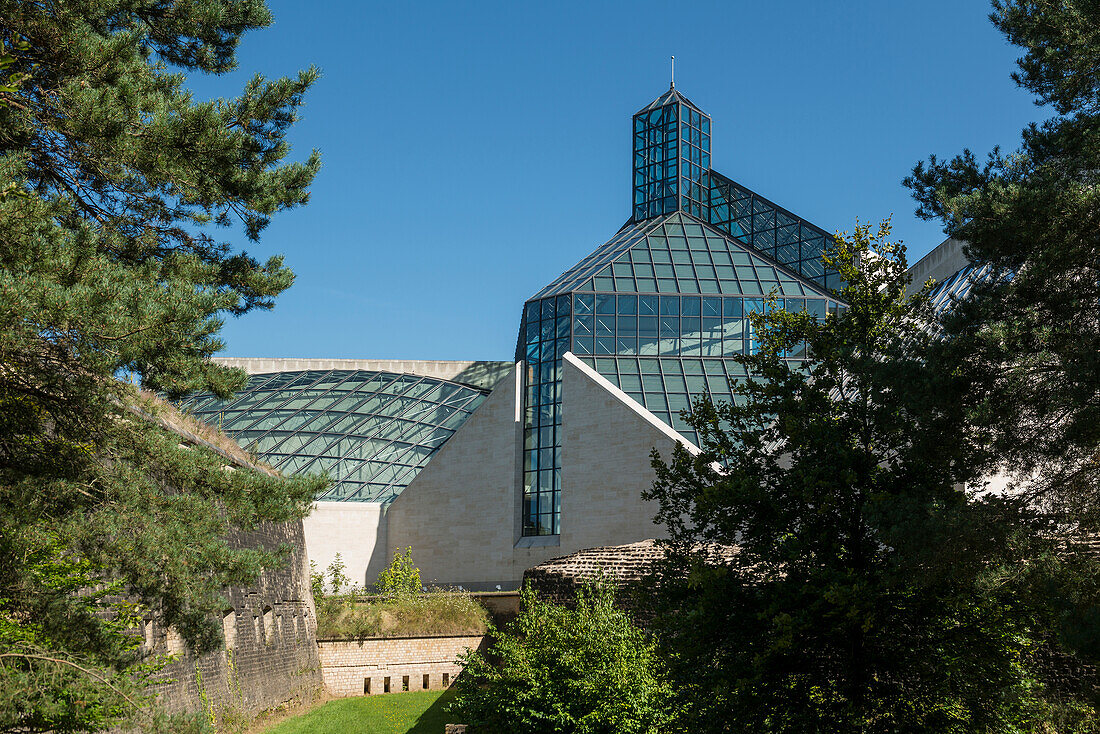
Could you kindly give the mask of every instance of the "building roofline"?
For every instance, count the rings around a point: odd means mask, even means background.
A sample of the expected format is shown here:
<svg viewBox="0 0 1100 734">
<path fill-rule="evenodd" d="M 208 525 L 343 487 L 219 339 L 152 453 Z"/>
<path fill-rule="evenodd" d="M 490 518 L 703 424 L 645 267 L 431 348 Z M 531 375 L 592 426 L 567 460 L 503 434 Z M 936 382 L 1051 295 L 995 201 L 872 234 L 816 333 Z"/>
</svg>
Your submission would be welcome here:
<svg viewBox="0 0 1100 734">
<path fill-rule="evenodd" d="M 490 390 L 513 363 L 509 361 L 421 360 L 330 358 L 256 357 L 251 358 L 229 357 L 215 357 L 212 361 L 219 365 L 243 369 L 248 374 L 258 374 L 312 370 L 364 370 L 407 374 L 461 383 Z"/>
</svg>

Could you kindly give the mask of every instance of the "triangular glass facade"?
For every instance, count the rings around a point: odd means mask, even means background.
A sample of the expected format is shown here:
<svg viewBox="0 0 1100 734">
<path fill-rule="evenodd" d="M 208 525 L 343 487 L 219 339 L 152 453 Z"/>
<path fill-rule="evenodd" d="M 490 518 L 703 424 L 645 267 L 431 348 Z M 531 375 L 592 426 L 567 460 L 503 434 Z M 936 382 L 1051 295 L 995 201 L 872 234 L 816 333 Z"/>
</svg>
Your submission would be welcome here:
<svg viewBox="0 0 1100 734">
<path fill-rule="evenodd" d="M 714 227 L 678 212 L 649 222 L 637 230 L 645 234 L 631 240 L 630 246 L 596 271 L 591 278 L 577 283 L 573 290 L 613 292 L 748 295 L 762 296 L 772 292 L 786 296 L 827 296 L 826 289 L 804 279 L 749 247 L 742 245 Z"/>
<path fill-rule="evenodd" d="M 710 118 L 673 89 L 634 115 L 634 216 L 613 238 L 540 291 L 525 305 L 516 357 L 525 367 L 523 534 L 552 535 L 560 533 L 561 471 L 561 356 L 570 350 L 690 441 L 698 441 L 680 416 L 696 396 L 709 395 L 714 401 L 733 401 L 733 388 L 746 373 L 731 357 L 755 349 L 748 313 L 764 309 L 766 296 L 775 295 L 777 307 L 810 311 L 822 316 L 839 305 L 830 290 L 840 286 L 835 274 L 825 271 L 820 258 L 829 234 L 709 168 Z M 788 356 L 795 361 L 806 356 L 797 350 Z"/>
</svg>

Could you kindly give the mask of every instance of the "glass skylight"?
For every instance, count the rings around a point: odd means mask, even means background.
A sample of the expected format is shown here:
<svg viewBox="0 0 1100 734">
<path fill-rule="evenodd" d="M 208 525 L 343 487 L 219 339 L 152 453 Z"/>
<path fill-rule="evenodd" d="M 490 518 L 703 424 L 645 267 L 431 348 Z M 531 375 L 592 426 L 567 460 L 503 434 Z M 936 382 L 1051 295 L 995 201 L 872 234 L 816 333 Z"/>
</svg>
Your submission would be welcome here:
<svg viewBox="0 0 1100 734">
<path fill-rule="evenodd" d="M 287 474 L 328 473 L 334 484 L 317 500 L 389 502 L 396 498 L 485 398 L 489 390 L 439 379 L 379 371 L 353 370 L 320 370 L 251 375 L 247 386 L 231 400 L 223 401 L 210 394 L 197 395 L 182 404 L 182 409 L 229 435 L 262 461 Z"/>
</svg>

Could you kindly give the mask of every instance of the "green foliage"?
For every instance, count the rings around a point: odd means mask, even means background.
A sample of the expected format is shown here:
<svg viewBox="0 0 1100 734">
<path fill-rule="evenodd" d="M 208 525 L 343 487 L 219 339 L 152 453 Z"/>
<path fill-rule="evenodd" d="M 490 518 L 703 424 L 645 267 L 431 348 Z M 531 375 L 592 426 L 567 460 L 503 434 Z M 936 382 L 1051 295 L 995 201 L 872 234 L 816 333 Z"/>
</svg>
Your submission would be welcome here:
<svg viewBox="0 0 1100 734">
<path fill-rule="evenodd" d="M 490 630 L 493 645 L 486 655 L 472 650 L 463 657 L 464 670 L 456 682 L 455 718 L 470 725 L 474 731 L 498 734 L 526 734 L 530 732 L 559 732 L 563 734 L 636 734 L 667 731 L 674 696 L 663 675 L 663 667 L 652 643 L 624 611 L 615 606 L 610 587 L 596 584 L 579 592 L 575 610 L 545 602 L 528 588 L 523 593 L 524 610 L 505 630 Z"/>
<path fill-rule="evenodd" d="M 0 79 L 0 95 L 12 94 L 16 92 L 20 84 L 29 77 L 29 73 L 23 72 L 3 72 L 8 68 L 15 66 L 18 58 L 15 52 L 25 52 L 30 50 L 30 44 L 23 40 L 15 40 L 10 49 L 5 44 L 0 38 L 0 72 L 5 73 Z M 4 97 L 0 96 L 0 107 L 9 105 Z"/>
<path fill-rule="evenodd" d="M 996 463 L 987 427 L 972 420 L 983 413 L 972 373 L 948 367 L 950 346 L 937 338 L 927 288 L 910 295 L 903 248 L 891 242 L 886 222 L 877 232 L 861 225 L 824 258 L 846 282 L 839 294 L 848 307 L 824 318 L 772 309 L 751 317 L 760 349 L 741 358 L 750 375 L 734 405 L 695 404 L 689 421 L 700 435 L 702 452 L 695 457 L 679 446 L 668 465 L 654 454 L 658 480 L 647 498 L 659 501 L 659 520 L 669 529 L 668 556 L 654 577 L 656 629 L 668 652 L 673 675 L 687 707 L 680 727 L 696 732 L 1023 732 L 1049 725 L 1054 707 L 1081 712 L 1075 723 L 1087 731 L 1094 707 L 1068 672 L 1083 662 L 1066 655 L 1050 637 L 1061 589 L 1075 588 L 1078 598 L 1064 610 L 1096 608 L 1096 561 L 1090 553 L 1063 553 L 1065 538 L 1025 497 L 981 492 L 980 477 Z M 812 357 L 804 364 L 785 359 L 801 343 Z"/>
<path fill-rule="evenodd" d="M 343 561 L 340 553 L 336 553 L 327 570 L 328 583 L 332 594 L 337 595 L 341 594 L 346 587 L 348 593 L 354 593 L 358 588 L 351 585 L 350 579 L 345 574 L 346 565 Z"/>
<path fill-rule="evenodd" d="M 413 563 L 411 547 L 407 547 L 404 553 L 397 549 L 389 566 L 380 573 L 376 585 L 383 595 L 394 597 L 409 596 L 419 594 L 423 590 L 419 571 Z"/>
<path fill-rule="evenodd" d="M 933 157 L 917 165 L 906 182 L 918 203 L 918 216 L 942 221 L 948 234 L 965 242 L 966 252 L 976 263 L 989 265 L 997 276 L 954 309 L 944 324 L 958 367 L 981 377 L 974 385 L 985 397 L 983 406 L 1006 471 L 1014 475 L 1019 490 L 1030 492 L 1062 521 L 1088 533 L 1100 531 L 1100 331 L 1100 173 L 1100 6 L 1093 0 L 999 0 L 993 3 L 992 22 L 1024 52 L 1013 79 L 1058 114 L 1023 130 L 1021 148 L 1008 155 L 996 148 L 984 161 L 968 150 L 946 161 Z"/>
<path fill-rule="evenodd" d="M 389 568 L 381 573 L 378 585 L 384 594 L 378 598 L 361 598 L 361 591 L 357 585 L 351 584 L 344 573 L 345 566 L 339 552 L 324 572 L 319 572 L 311 561 L 311 580 L 317 612 L 317 633 L 320 638 L 354 639 L 381 636 L 411 636 L 461 634 L 481 634 L 487 629 L 488 615 L 484 608 L 465 593 L 446 592 L 436 589 L 421 593 L 419 572 L 412 564 L 410 547 L 405 553 L 397 552 Z"/>
<path fill-rule="evenodd" d="M 311 591 L 316 603 L 325 593 L 325 574 L 317 570 L 317 565 L 315 561 L 310 559 L 310 575 Z"/>
<path fill-rule="evenodd" d="M 993 3 L 992 22 L 1023 52 L 1013 79 L 1056 114 L 1023 130 L 1020 148 L 1008 155 L 996 149 L 983 161 L 968 150 L 946 161 L 934 157 L 916 166 L 906 182 L 918 203 L 918 216 L 942 221 L 948 234 L 965 242 L 969 258 L 992 269 L 996 277 L 955 306 L 944 320 L 947 368 L 974 375 L 975 418 L 993 428 L 991 439 L 1015 492 L 1028 497 L 1052 527 L 1080 538 L 1100 533 L 1100 207 L 1100 5 L 1094 0 L 999 0 Z M 1077 662 L 1100 663 L 1100 626 L 1095 599 L 1096 573 L 1082 558 L 1072 583 L 1051 584 L 1048 595 L 1049 646 Z M 1073 710 L 1084 688 L 1089 705 L 1094 705 L 1095 672 L 1086 676 L 1068 675 L 1065 710 Z"/>
<path fill-rule="evenodd" d="M 114 377 L 131 373 L 145 387 L 175 396 L 204 388 L 225 395 L 244 381 L 243 373 L 211 364 L 223 316 L 268 307 L 294 277 L 277 256 L 260 262 L 225 240 L 235 222 L 244 236 L 256 241 L 272 214 L 305 203 L 319 159 L 291 162 L 285 137 L 317 72 L 308 70 L 294 79 L 252 80 L 239 98 L 197 102 L 184 87 L 184 73 L 222 73 L 235 67 L 235 49 L 243 33 L 271 23 L 263 2 L 31 2 L 0 0 L 4 46 L 0 59 L 0 656 L 0 731 L 92 730 L 112 726 L 139 708 L 140 650 L 130 632 L 136 610 L 117 600 L 124 594 L 163 625 L 176 628 L 197 652 L 217 648 L 223 587 L 253 582 L 263 568 L 284 561 L 286 548 L 241 550 L 226 540 L 229 532 L 300 518 L 323 482 L 315 478 L 285 480 L 252 470 L 224 471 L 225 458 L 207 450 L 181 448 L 179 438 L 152 422 L 163 409 Z"/>
</svg>

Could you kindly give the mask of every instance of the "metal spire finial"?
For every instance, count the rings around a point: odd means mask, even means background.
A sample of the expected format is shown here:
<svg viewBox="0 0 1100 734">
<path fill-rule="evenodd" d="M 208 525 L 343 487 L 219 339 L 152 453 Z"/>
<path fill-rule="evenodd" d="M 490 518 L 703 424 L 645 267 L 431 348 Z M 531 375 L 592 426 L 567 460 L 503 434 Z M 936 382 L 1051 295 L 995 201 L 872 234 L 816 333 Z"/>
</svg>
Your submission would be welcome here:
<svg viewBox="0 0 1100 734">
<path fill-rule="evenodd" d="M 671 78 L 670 89 L 675 89 L 675 55 L 671 56 Z"/>
</svg>

